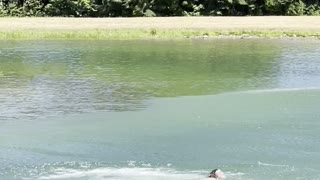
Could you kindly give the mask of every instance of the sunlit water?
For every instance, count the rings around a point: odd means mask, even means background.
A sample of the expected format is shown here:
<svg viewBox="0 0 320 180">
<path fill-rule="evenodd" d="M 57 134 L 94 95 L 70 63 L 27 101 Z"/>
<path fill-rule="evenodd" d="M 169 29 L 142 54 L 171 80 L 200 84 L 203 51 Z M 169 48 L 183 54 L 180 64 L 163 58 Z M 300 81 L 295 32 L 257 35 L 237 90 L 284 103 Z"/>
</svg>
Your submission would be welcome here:
<svg viewBox="0 0 320 180">
<path fill-rule="evenodd" d="M 199 180 L 206 179 L 208 172 L 215 168 L 220 168 L 226 173 L 227 179 L 235 180 L 262 179 L 320 179 L 320 42 L 308 40 L 197 40 L 170 41 L 148 40 L 150 41 L 0 41 L 0 179 L 99 179 L 168 180 L 172 179 Z"/>
</svg>

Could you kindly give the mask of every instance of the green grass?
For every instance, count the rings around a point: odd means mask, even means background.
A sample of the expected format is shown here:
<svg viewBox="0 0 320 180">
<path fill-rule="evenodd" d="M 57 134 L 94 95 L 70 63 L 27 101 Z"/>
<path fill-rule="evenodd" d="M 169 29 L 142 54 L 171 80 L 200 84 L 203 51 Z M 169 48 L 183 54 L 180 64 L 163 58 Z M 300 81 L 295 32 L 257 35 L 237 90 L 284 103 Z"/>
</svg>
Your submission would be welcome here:
<svg viewBox="0 0 320 180">
<path fill-rule="evenodd" d="M 80 30 L 78 31 L 74 30 L 64 31 L 34 30 L 5 31 L 0 31 L 0 40 L 27 40 L 46 39 L 50 40 L 63 39 L 69 39 L 80 40 L 84 39 L 93 40 L 120 40 L 143 39 L 181 39 L 186 38 L 209 37 L 229 36 L 232 37 L 261 37 L 265 38 L 280 37 L 312 37 L 320 39 L 320 32 L 312 32 L 290 31 L 266 30 L 249 31 L 247 30 L 236 30 L 234 31 L 230 30 L 226 31 L 208 30 L 197 29 L 199 30 L 179 29 L 166 30 L 162 29 L 122 29 L 120 30 Z"/>
</svg>

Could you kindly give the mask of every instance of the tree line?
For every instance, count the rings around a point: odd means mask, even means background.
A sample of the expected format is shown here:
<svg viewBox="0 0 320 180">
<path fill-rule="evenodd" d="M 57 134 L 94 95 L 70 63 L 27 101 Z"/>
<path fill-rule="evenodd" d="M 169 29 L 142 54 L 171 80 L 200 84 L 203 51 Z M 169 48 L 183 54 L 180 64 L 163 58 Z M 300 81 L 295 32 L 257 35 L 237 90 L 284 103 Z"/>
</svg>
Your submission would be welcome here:
<svg viewBox="0 0 320 180">
<path fill-rule="evenodd" d="M 261 15 L 320 15 L 320 11 L 319 0 L 0 0 L 0 16 L 51 16 L 74 17 L 140 17 L 145 16 L 149 17 L 156 16 L 232 16 Z"/>
</svg>

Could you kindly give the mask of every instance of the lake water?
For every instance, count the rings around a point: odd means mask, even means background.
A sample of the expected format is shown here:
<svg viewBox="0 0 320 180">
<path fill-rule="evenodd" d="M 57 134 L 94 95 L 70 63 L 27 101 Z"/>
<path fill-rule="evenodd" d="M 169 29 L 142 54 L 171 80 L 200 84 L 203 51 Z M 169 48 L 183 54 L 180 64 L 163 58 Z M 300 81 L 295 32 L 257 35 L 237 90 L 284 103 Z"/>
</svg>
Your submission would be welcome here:
<svg viewBox="0 0 320 180">
<path fill-rule="evenodd" d="M 254 39 L 246 40 L 218 39 L 216 40 L 182 40 L 178 41 L 160 40 L 130 41 L 0 41 L 0 179 L 88 179 L 97 180 L 101 179 L 166 180 L 176 179 L 187 180 L 204 180 L 211 169 L 218 168 L 222 169 L 229 180 L 312 179 L 320 179 L 320 41 L 306 40 L 278 40 Z"/>
</svg>

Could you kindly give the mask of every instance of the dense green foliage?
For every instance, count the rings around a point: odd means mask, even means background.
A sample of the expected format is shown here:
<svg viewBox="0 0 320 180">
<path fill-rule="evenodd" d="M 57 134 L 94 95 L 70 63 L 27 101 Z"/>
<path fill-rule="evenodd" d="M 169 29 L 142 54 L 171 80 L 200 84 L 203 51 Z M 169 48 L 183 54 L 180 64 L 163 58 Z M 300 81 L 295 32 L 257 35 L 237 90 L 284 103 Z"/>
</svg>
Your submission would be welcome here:
<svg viewBox="0 0 320 180">
<path fill-rule="evenodd" d="M 320 15 L 320 11 L 319 0 L 0 0 L 0 16 L 60 16 L 83 17 L 115 17 L 122 16 L 126 17 L 145 16 L 204 16 L 216 16 L 235 15 L 239 16 L 246 15 Z"/>
</svg>

